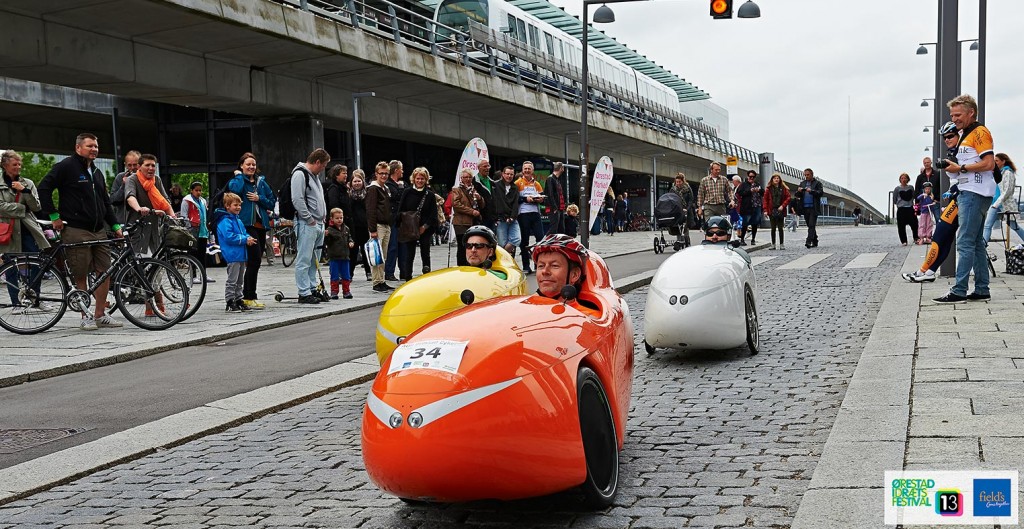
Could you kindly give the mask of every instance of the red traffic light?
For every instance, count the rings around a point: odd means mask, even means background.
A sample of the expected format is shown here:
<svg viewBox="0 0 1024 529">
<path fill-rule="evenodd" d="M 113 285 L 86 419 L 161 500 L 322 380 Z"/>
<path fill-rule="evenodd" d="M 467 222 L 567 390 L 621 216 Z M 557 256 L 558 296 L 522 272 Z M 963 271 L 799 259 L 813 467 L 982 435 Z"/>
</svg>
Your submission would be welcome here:
<svg viewBox="0 0 1024 529">
<path fill-rule="evenodd" d="M 715 19 L 732 19 L 733 9 L 732 0 L 711 0 L 710 5 L 710 15 Z"/>
</svg>

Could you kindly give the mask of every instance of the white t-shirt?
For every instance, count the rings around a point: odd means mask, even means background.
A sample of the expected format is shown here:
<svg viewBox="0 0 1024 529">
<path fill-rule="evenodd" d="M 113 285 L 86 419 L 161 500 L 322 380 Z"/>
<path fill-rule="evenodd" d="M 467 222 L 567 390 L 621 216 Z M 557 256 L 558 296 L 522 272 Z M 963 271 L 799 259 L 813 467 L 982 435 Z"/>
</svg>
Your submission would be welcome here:
<svg viewBox="0 0 1024 529">
<path fill-rule="evenodd" d="M 958 165 L 973 164 L 980 162 L 984 155 L 994 156 L 993 141 L 989 130 L 982 125 L 978 125 L 960 143 L 956 156 Z M 994 197 L 996 186 L 993 171 L 972 171 L 965 173 L 960 173 L 957 177 L 960 192 L 969 191 L 985 197 Z"/>
</svg>

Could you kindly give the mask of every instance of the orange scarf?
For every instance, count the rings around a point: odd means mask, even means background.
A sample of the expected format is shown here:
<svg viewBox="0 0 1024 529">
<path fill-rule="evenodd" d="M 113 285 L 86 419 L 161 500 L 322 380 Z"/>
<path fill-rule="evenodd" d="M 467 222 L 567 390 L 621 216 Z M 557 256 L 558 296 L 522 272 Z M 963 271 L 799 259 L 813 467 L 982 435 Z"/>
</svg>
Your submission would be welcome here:
<svg viewBox="0 0 1024 529">
<path fill-rule="evenodd" d="M 160 192 L 156 185 L 156 178 L 148 178 L 144 176 L 140 169 L 137 174 L 140 183 L 146 192 L 153 209 L 157 209 L 167 212 L 171 212 L 171 207 L 169 203 Z"/>
</svg>

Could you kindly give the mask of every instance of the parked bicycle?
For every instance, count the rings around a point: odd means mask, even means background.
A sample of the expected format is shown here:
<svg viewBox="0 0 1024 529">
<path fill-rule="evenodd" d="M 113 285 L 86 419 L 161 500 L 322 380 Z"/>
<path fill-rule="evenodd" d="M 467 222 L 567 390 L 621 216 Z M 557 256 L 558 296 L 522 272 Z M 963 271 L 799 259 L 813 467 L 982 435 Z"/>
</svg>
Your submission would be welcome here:
<svg viewBox="0 0 1024 529">
<path fill-rule="evenodd" d="M 7 299 L 0 299 L 0 326 L 12 332 L 20 334 L 33 334 L 45 331 L 57 323 L 68 309 L 85 314 L 91 309 L 93 294 L 100 284 L 111 277 L 111 288 L 117 307 L 127 320 L 138 327 L 149 330 L 165 330 L 181 321 L 188 307 L 190 285 L 170 264 L 153 258 L 137 258 L 129 239 L 125 237 L 78 243 L 65 243 L 57 241 L 53 247 L 41 253 L 7 253 L 0 268 L 0 282 L 7 291 Z M 113 259 L 110 268 L 96 277 L 89 276 L 87 290 L 69 287 L 75 284 L 66 262 L 66 249 L 102 245 L 124 245 L 124 249 Z M 131 231 L 137 223 L 129 223 L 124 230 Z"/>
<path fill-rule="evenodd" d="M 277 239 L 280 252 L 280 258 L 283 266 L 288 267 L 294 262 L 297 251 L 297 238 L 294 229 L 294 225 L 292 221 L 285 219 L 276 219 L 272 231 L 272 237 Z"/>
<path fill-rule="evenodd" d="M 634 213 L 627 224 L 626 231 L 652 231 L 652 227 L 650 219 L 643 213 Z"/>
<path fill-rule="evenodd" d="M 189 285 L 188 305 L 184 315 L 180 321 L 188 320 L 200 307 L 204 301 L 207 289 L 207 274 L 205 265 L 188 252 L 197 244 L 197 240 L 188 229 L 190 225 L 186 219 L 162 217 L 156 217 L 156 222 L 161 222 L 161 243 L 153 257 L 170 265 L 176 270 Z M 109 295 L 107 313 L 111 314 L 118 309 L 118 301 Z M 112 248 L 112 255 L 124 249 Z"/>
</svg>

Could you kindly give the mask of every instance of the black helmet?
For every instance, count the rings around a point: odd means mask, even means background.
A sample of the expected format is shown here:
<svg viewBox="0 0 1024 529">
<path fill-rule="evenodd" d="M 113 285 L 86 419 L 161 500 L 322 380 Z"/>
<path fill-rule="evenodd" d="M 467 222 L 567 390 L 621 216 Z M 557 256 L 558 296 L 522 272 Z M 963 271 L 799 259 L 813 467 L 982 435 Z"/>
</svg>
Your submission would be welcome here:
<svg viewBox="0 0 1024 529">
<path fill-rule="evenodd" d="M 941 136 L 951 133 L 955 133 L 957 130 L 956 125 L 952 121 L 948 121 L 938 129 L 938 134 Z"/>
<path fill-rule="evenodd" d="M 711 230 L 715 229 L 725 231 L 726 235 L 732 236 L 733 227 L 730 221 L 727 217 L 716 215 L 706 220 L 703 227 L 706 236 Z"/>
<path fill-rule="evenodd" d="M 472 236 L 480 236 L 485 238 L 491 246 L 496 246 L 497 243 L 495 235 L 493 231 L 487 227 L 482 225 L 476 225 L 471 227 L 465 232 L 463 240 L 468 240 Z"/>
</svg>

